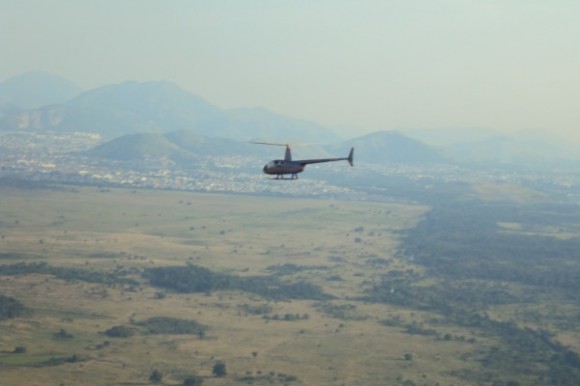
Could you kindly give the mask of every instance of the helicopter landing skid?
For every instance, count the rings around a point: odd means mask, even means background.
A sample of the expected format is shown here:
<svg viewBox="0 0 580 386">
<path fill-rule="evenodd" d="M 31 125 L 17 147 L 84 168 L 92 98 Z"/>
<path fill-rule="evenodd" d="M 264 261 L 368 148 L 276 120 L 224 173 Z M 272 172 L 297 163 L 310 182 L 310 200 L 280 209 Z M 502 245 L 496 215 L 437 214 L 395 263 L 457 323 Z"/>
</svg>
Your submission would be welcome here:
<svg viewBox="0 0 580 386">
<path fill-rule="evenodd" d="M 293 174 L 288 178 L 284 177 L 284 175 L 278 175 L 274 178 L 270 178 L 273 180 L 294 180 L 298 179 L 298 175 L 297 174 Z"/>
</svg>

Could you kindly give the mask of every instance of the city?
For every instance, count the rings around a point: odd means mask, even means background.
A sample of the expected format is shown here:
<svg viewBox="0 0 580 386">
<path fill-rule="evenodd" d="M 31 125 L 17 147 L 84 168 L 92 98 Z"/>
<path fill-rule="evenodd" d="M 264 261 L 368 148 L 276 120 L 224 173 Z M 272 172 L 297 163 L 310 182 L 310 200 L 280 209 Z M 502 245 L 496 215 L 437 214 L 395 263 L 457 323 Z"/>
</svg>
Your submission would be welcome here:
<svg viewBox="0 0 580 386">
<path fill-rule="evenodd" d="M 422 186 L 427 193 L 436 184 L 464 184 L 479 183 L 521 185 L 549 194 L 556 194 L 565 200 L 580 201 L 579 185 L 580 173 L 570 170 L 536 170 L 510 167 L 486 169 L 479 167 L 445 164 L 421 166 L 413 165 L 360 163 L 355 159 L 355 168 L 332 164 L 309 166 L 300 177 L 300 183 L 273 181 L 261 173 L 261 167 L 266 160 L 253 156 L 234 155 L 225 157 L 209 156 L 198 156 L 190 166 L 161 157 L 149 157 L 136 161 L 119 161 L 88 156 L 86 152 L 102 142 L 101 136 L 95 133 L 68 133 L 46 132 L 2 131 L 0 135 L 1 148 L 0 165 L 0 177 L 50 183 L 177 190 L 207 192 L 286 195 L 300 197 L 316 197 L 355 200 L 385 200 L 389 194 L 385 189 L 377 189 L 378 180 L 404 180 L 412 184 Z M 364 185 L 354 185 L 353 180 L 365 180 Z"/>
</svg>

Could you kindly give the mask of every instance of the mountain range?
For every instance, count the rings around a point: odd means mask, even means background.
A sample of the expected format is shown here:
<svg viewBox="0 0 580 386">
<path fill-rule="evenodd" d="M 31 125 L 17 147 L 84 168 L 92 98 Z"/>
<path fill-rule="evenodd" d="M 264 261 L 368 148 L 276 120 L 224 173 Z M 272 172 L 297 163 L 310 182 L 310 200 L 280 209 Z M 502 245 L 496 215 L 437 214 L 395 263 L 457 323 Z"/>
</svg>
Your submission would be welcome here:
<svg viewBox="0 0 580 386">
<path fill-rule="evenodd" d="M 262 108 L 239 108 L 225 111 L 202 98 L 183 89 L 173 83 L 164 81 L 144 82 L 129 81 L 118 84 L 102 86 L 79 94 L 64 103 L 58 103 L 56 99 L 51 103 L 37 108 L 24 108 L 15 104 L 18 100 L 17 95 L 36 88 L 31 86 L 29 79 L 16 77 L 0 84 L 0 94 L 4 94 L 6 102 L 0 112 L 0 130 L 38 130 L 92 132 L 98 133 L 109 139 L 128 134 L 145 133 L 164 133 L 185 130 L 193 130 L 201 135 L 246 140 L 253 138 L 280 138 L 314 142 L 331 142 L 341 139 L 332 130 L 310 121 L 288 117 L 274 113 Z M 38 81 L 38 87 L 44 87 L 45 82 Z M 14 93 L 13 89 L 18 89 L 19 93 Z"/>
<path fill-rule="evenodd" d="M 287 143 L 319 143 L 325 146 L 299 148 L 304 157 L 344 156 L 352 145 L 357 148 L 356 157 L 358 161 L 421 164 L 460 162 L 541 165 L 578 159 L 577 152 L 565 149 L 561 144 L 551 144 L 549 140 L 533 141 L 501 135 L 490 130 L 480 129 L 459 130 L 455 129 L 426 130 L 412 129 L 397 131 L 372 133 L 345 141 L 332 129 L 311 121 L 284 116 L 259 107 L 249 108 L 224 109 L 167 81 L 141 82 L 129 81 L 117 84 L 107 85 L 83 92 L 66 79 L 46 73 L 31 72 L 0 82 L 0 130 L 22 130 L 100 133 L 107 142 L 92 151 L 91 155 L 123 159 L 143 157 L 146 153 L 169 156 L 173 158 L 188 157 L 192 155 L 278 154 L 272 149 L 257 150 L 255 146 L 241 142 L 251 140 Z"/>
</svg>

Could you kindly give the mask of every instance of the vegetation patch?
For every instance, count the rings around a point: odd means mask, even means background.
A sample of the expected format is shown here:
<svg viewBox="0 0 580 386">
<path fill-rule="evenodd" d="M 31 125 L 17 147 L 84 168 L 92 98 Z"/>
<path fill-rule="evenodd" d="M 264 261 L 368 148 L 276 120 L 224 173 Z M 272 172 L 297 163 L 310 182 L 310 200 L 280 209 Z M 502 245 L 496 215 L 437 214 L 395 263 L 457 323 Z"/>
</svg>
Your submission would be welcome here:
<svg viewBox="0 0 580 386">
<path fill-rule="evenodd" d="M 98 252 L 94 252 L 89 254 L 88 257 L 93 258 L 97 258 L 112 259 L 120 257 L 121 256 L 117 253 L 111 252 L 104 252 L 100 251 Z"/>
<path fill-rule="evenodd" d="M 91 358 L 87 356 L 74 354 L 70 356 L 55 356 L 43 361 L 39 362 L 34 365 L 35 367 L 39 367 L 58 366 L 69 363 L 75 363 L 87 361 Z"/>
<path fill-rule="evenodd" d="M 364 320 L 368 319 L 368 316 L 360 314 L 357 310 L 357 306 L 354 304 L 335 304 L 328 302 L 319 302 L 314 305 L 318 310 L 332 317 L 342 320 Z"/>
<path fill-rule="evenodd" d="M 190 320 L 167 317 L 154 317 L 134 323 L 138 326 L 143 327 L 148 334 L 190 334 L 203 336 L 205 333 L 208 327 L 194 320 Z"/>
<path fill-rule="evenodd" d="M 20 316 L 24 313 L 25 309 L 23 305 L 19 301 L 12 297 L 6 296 L 0 294 L 0 320 L 11 319 Z"/>
<path fill-rule="evenodd" d="M 84 362 L 90 360 L 89 356 L 77 354 L 69 355 L 32 355 L 20 353 L 12 355 L 4 355 L 0 356 L 0 366 L 15 367 L 47 367 L 58 366 L 69 363 L 73 363 Z"/>
<path fill-rule="evenodd" d="M 119 325 L 106 330 L 106 331 L 103 333 L 109 337 L 118 338 L 125 338 L 130 337 L 134 335 L 136 331 L 135 328 L 134 328 L 127 326 Z"/>
<path fill-rule="evenodd" d="M 32 255 L 23 253 L 17 253 L 12 252 L 8 253 L 0 253 L 0 260 L 21 260 L 29 258 L 39 258 L 39 256 Z"/>
<path fill-rule="evenodd" d="M 572 221 L 571 213 L 580 214 L 576 208 L 555 205 L 543 209 L 542 216 L 538 216 L 537 209 L 517 207 L 508 205 L 471 203 L 465 204 L 455 203 L 449 206 L 433 208 L 415 228 L 408 231 L 404 241 L 405 254 L 418 263 L 428 268 L 432 274 L 449 278 L 468 278 L 511 282 L 546 288 L 557 288 L 572 291 L 577 295 L 580 288 L 580 238 L 561 239 L 538 234 L 506 233 L 499 224 L 513 222 L 547 226 L 554 226 L 561 221 Z"/>
<path fill-rule="evenodd" d="M 218 273 L 197 265 L 189 265 L 185 266 L 175 266 L 150 268 L 145 271 L 144 275 L 152 285 L 171 289 L 178 292 L 187 293 L 203 292 L 208 293 L 215 291 L 240 291 L 254 293 L 270 299 L 311 299 L 318 300 L 329 299 L 330 295 L 324 293 L 319 286 L 307 282 L 289 283 L 280 282 L 277 278 L 269 276 L 241 277 L 222 273 Z"/>
<path fill-rule="evenodd" d="M 138 283 L 134 280 L 123 277 L 122 273 L 101 272 L 75 268 L 63 267 L 57 267 L 51 266 L 46 263 L 16 263 L 18 264 L 0 265 L 0 275 L 9 276 L 32 274 L 47 274 L 70 282 L 81 281 L 93 283 L 106 284 L 138 285 Z"/>
<path fill-rule="evenodd" d="M 276 384 L 280 384 L 287 385 L 295 382 L 299 382 L 299 378 L 297 376 L 281 373 L 271 372 L 267 374 L 259 374 L 255 375 L 249 374 L 244 375 L 235 377 L 235 379 L 238 383 L 253 384 L 257 383 Z"/>
<path fill-rule="evenodd" d="M 257 315 L 263 315 L 268 314 L 272 312 L 272 308 L 270 305 L 266 304 L 259 305 L 255 306 L 246 304 L 239 305 L 239 309 L 246 314 Z"/>
<path fill-rule="evenodd" d="M 262 318 L 266 320 L 283 321 L 291 321 L 308 320 L 310 315 L 306 313 L 301 315 L 297 314 L 287 313 L 283 315 L 276 314 L 270 315 L 264 315 Z"/>
<path fill-rule="evenodd" d="M 314 270 L 324 270 L 330 268 L 324 265 L 310 266 L 302 265 L 298 265 L 291 263 L 287 263 L 285 264 L 277 265 L 273 265 L 266 268 L 266 270 L 275 274 L 279 276 L 287 275 L 291 275 L 297 273 L 305 271 Z"/>
</svg>

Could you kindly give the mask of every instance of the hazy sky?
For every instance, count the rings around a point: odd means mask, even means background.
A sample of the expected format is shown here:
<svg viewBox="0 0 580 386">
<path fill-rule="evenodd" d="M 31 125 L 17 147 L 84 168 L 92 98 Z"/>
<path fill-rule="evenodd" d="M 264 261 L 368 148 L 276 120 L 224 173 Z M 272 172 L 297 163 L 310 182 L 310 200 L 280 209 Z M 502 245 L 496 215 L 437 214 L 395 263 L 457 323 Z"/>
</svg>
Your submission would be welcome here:
<svg viewBox="0 0 580 386">
<path fill-rule="evenodd" d="M 345 124 L 367 131 L 407 128 L 473 127 L 512 131 L 526 129 L 548 129 L 580 141 L 580 1 L 576 0 L 168 0 L 160 1 L 132 0 L 0 0 L 0 81 L 33 69 L 58 74 L 86 88 L 129 80 L 170 80 L 224 108 L 252 106 L 262 106 L 276 112 L 325 124 Z"/>
</svg>

